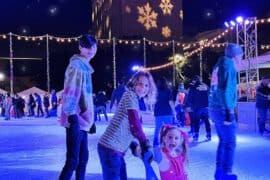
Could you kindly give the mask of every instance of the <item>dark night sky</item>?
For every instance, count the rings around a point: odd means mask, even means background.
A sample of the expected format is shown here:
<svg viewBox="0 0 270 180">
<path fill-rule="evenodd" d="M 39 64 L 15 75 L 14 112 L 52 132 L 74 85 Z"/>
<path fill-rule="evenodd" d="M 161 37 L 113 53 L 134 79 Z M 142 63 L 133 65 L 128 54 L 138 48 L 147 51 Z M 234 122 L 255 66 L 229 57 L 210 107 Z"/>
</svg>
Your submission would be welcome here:
<svg viewBox="0 0 270 180">
<path fill-rule="evenodd" d="M 50 33 L 49 34 L 73 36 L 89 31 L 90 26 L 91 8 L 91 0 L 14 0 L 10 0 L 8 1 L 2 1 L 0 6 L 1 32 L 8 32 L 21 33 L 24 28 L 29 32 L 26 33 L 30 35 Z M 222 27 L 225 20 L 234 18 L 238 15 L 249 16 L 267 17 L 270 16 L 270 0 L 258 0 L 254 1 L 242 0 L 183 0 L 184 10 L 184 29 L 186 33 L 190 32 L 190 29 L 196 29 L 191 31 L 195 33 L 201 31 L 215 28 Z M 56 8 L 55 14 L 54 12 L 54 8 Z"/>
<path fill-rule="evenodd" d="M 11 32 L 19 34 L 34 35 L 50 34 L 63 37 L 68 36 L 75 36 L 89 32 L 91 25 L 91 0 L 8 0 L 1 1 L 0 10 L 0 34 Z M 247 16 L 270 17 L 270 0 L 258 0 L 254 1 L 242 0 L 183 0 L 184 12 L 184 36 L 193 36 L 198 33 L 204 31 L 223 27 L 224 20 L 229 20 L 239 15 Z M 77 52 L 77 45 L 66 45 L 62 46 L 51 43 L 50 51 L 52 58 L 51 68 L 52 72 L 52 88 L 61 89 L 64 70 L 68 62 L 68 58 L 75 52 Z M 35 65 L 30 65 L 29 61 L 23 61 L 23 63 L 15 63 L 15 75 L 20 76 L 29 69 L 33 74 L 35 68 L 40 73 L 35 79 L 41 78 L 41 82 L 46 82 L 46 79 L 40 77 L 46 76 L 45 62 L 36 63 Z M 97 77 L 104 75 L 100 73 L 104 67 L 104 61 L 93 61 L 94 68 L 97 69 L 94 80 L 98 84 L 98 88 L 104 88 L 104 83 L 97 82 Z M 5 64 L 1 59 L 0 64 L 0 71 L 8 72 L 7 61 Z M 3 48 L 0 51 L 0 56 L 8 56 L 8 49 Z M 39 56 L 45 57 L 44 50 L 44 44 L 39 44 L 41 50 Z M 104 53 L 111 53 L 111 49 L 100 51 Z M 20 73 L 21 66 L 25 66 L 25 70 Z M 34 67 L 44 65 L 42 69 Z M 109 72 L 111 65 L 109 65 L 106 67 Z M 0 47 L 3 47 L 3 42 L 0 42 Z M 111 63 L 109 59 L 105 61 Z M 63 70 L 58 70 L 61 66 Z M 19 46 L 14 48 L 20 49 Z M 109 80 L 109 76 L 108 78 L 103 81 Z"/>
</svg>

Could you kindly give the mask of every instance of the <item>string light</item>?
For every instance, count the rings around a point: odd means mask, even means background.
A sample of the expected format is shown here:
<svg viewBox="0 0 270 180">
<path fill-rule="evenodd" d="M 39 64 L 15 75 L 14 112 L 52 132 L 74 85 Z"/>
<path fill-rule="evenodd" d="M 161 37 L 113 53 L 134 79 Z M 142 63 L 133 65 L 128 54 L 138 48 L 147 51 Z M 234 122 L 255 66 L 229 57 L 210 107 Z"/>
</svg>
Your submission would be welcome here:
<svg viewBox="0 0 270 180">
<path fill-rule="evenodd" d="M 185 58 L 186 58 L 190 57 L 206 48 L 212 47 L 210 48 L 222 47 L 226 45 L 226 43 L 216 43 L 215 45 L 215 42 L 222 38 L 235 28 L 231 26 L 230 27 L 226 29 L 215 37 L 211 39 L 206 41 L 203 45 L 200 46 L 200 42 L 187 43 L 183 43 L 175 41 L 174 42 L 176 46 L 180 46 L 184 48 L 184 50 L 187 50 L 191 48 L 197 48 L 193 50 L 194 51 L 184 53 Z M 82 36 L 76 37 L 72 37 L 64 38 L 48 35 L 49 40 L 55 40 L 58 42 L 63 42 L 61 43 L 67 42 L 69 43 L 73 41 L 71 40 L 77 41 Z M 22 40 L 29 41 L 29 39 L 35 41 L 36 39 L 43 40 L 44 35 L 42 36 L 23 36 L 11 33 L 11 36 L 15 36 L 18 40 Z M 145 39 L 145 43 L 149 45 L 159 46 L 163 47 L 165 44 L 165 46 L 169 46 L 172 41 L 162 42 L 158 42 L 152 41 Z M 261 24 L 270 23 L 270 16 L 269 18 L 259 19 L 255 21 L 252 21 L 246 20 L 241 23 L 252 23 Z M 146 68 L 148 70 L 154 70 L 164 68 L 172 65 L 173 63 L 174 62 L 170 62 L 159 66 Z M 140 45 L 141 41 L 142 40 L 118 40 L 117 42 L 121 43 L 125 42 L 125 44 L 135 44 L 135 42 Z M 111 44 L 111 39 L 99 39 L 100 43 L 103 44 L 106 42 Z M 261 49 L 270 49 L 270 45 L 263 45 L 262 44 Z M 7 34 L 1 34 L 0 38 L 5 39 L 7 38 Z"/>
<path fill-rule="evenodd" d="M 49 35 L 49 40 L 55 40 L 58 42 L 71 42 L 72 40 L 77 41 L 80 36 L 78 37 L 69 37 L 67 38 L 57 37 Z M 23 39 L 27 41 L 30 39 L 34 40 L 33 41 L 37 39 L 42 40 L 47 35 L 37 36 L 25 36 L 14 34 L 11 35 L 17 37 L 17 39 Z M 270 23 L 270 16 L 269 18 L 257 19 L 256 22 L 248 20 L 248 19 L 244 21 L 239 23 L 239 24 L 244 23 L 252 23 L 261 24 Z M 166 46 L 170 46 L 168 45 L 173 41 L 161 42 L 156 42 L 148 40 L 146 40 L 150 46 L 152 43 L 156 46 L 164 46 L 164 42 Z M 190 43 L 183 43 L 175 41 L 176 45 L 176 46 L 180 46 L 184 47 L 190 44 L 194 47 L 196 47 L 199 43 L 200 42 Z M 134 43 L 136 40 L 118 40 L 119 43 L 125 42 L 125 44 L 134 44 Z M 220 34 L 215 38 L 218 38 L 213 40 L 215 41 L 222 37 L 227 33 L 228 33 L 230 29 L 226 29 L 225 31 Z M 7 34 L 2 34 L 4 35 L 0 35 L 0 38 L 6 39 L 7 38 Z M 107 42 L 109 43 L 112 41 L 109 39 L 107 39 Z M 139 44 L 142 42 L 138 40 L 137 41 L 137 43 Z M 69 38 L 70 40 L 70 41 L 68 40 Z M 234 27 L 229 27 L 232 28 Z M 133 43 L 131 42 L 133 41 Z"/>
<path fill-rule="evenodd" d="M 50 55 L 49 50 L 49 36 L 50 35 L 46 34 L 46 64 L 47 70 L 46 68 L 47 72 L 47 91 L 50 92 L 50 63 L 49 59 Z"/>
<path fill-rule="evenodd" d="M 146 38 L 143 38 L 143 55 L 144 67 L 146 67 L 146 62 L 147 64 L 146 59 Z"/>
<path fill-rule="evenodd" d="M 261 45 L 261 49 L 263 50 L 267 50 L 270 49 L 270 45 Z"/>
<path fill-rule="evenodd" d="M 14 56 L 13 51 L 13 40 L 12 35 L 13 35 L 10 31 L 9 36 L 9 45 L 10 61 L 10 90 L 13 95 L 14 90 L 13 92 L 13 81 L 14 77 L 13 70 L 13 54 Z"/>
<path fill-rule="evenodd" d="M 117 39 L 113 38 L 113 78 L 114 82 L 113 80 L 114 90 L 116 87 L 116 79 L 117 81 L 116 74 L 116 40 Z"/>
<path fill-rule="evenodd" d="M 220 39 L 226 35 L 232 30 L 235 28 L 232 27 L 230 28 L 223 31 L 223 32 L 212 39 L 209 40 L 209 43 L 205 43 L 204 41 L 201 41 L 201 43 L 200 47 L 188 53 L 184 54 L 184 58 L 186 58 L 186 59 L 201 51 L 205 48 L 209 47 L 210 46 L 216 41 Z M 148 70 L 150 71 L 157 70 L 161 69 L 166 68 L 175 64 L 175 62 L 171 62 L 161 65 L 152 67 L 144 68 L 144 70 Z M 194 46 L 195 44 L 195 47 L 197 43 L 193 43 L 192 45 Z"/>
</svg>

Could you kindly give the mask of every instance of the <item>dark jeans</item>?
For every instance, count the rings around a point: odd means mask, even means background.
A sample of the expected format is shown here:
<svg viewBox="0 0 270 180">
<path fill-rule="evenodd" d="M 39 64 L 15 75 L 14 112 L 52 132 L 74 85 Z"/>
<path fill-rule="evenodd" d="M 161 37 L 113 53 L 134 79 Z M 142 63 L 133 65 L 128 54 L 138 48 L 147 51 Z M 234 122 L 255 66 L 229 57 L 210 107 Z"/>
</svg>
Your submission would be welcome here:
<svg viewBox="0 0 270 180">
<path fill-rule="evenodd" d="M 37 117 L 41 117 L 44 115 L 43 110 L 41 105 L 38 105 L 37 108 Z M 41 112 L 41 116 L 40 115 Z"/>
<path fill-rule="evenodd" d="M 126 163 L 125 165 L 124 157 L 117 153 L 112 150 L 102 146 L 103 145 L 98 145 L 98 152 L 102 168 L 103 178 L 103 180 L 127 180 Z"/>
<path fill-rule="evenodd" d="M 107 117 L 106 107 L 104 106 L 97 106 L 95 109 L 95 121 L 99 120 L 100 122 L 101 119 L 100 114 L 103 113 L 106 120 L 107 122 L 108 120 L 108 115 Z"/>
<path fill-rule="evenodd" d="M 258 116 L 258 121 L 259 133 L 263 134 L 265 130 L 265 123 L 267 119 L 267 114 L 268 108 L 257 108 Z"/>
<path fill-rule="evenodd" d="M 49 117 L 50 116 L 49 113 L 48 107 L 44 106 L 46 115 L 46 117 Z"/>
<path fill-rule="evenodd" d="M 208 110 L 208 108 L 199 108 L 194 110 L 194 131 L 195 133 L 199 133 L 200 125 L 200 120 L 202 120 L 204 122 L 206 130 L 206 132 L 210 134 L 211 132 L 211 127 L 209 119 Z"/>
<path fill-rule="evenodd" d="M 70 180 L 74 171 L 76 171 L 76 180 L 84 180 L 85 178 L 86 165 L 87 165 L 89 153 L 88 152 L 88 141 L 87 132 L 85 131 L 79 130 L 78 124 L 74 125 L 71 125 L 70 128 L 66 128 L 66 144 L 67 148 L 66 157 L 66 161 L 59 178 L 59 180 Z"/>
<path fill-rule="evenodd" d="M 29 116 L 34 116 L 35 115 L 34 111 L 34 107 L 32 106 L 28 106 L 29 110 Z"/>
<path fill-rule="evenodd" d="M 49 112 L 49 115 L 55 117 L 57 116 L 57 105 L 53 105 Z"/>
<path fill-rule="evenodd" d="M 215 110 L 210 110 L 210 116 L 213 121 L 215 124 L 217 134 L 219 138 L 219 142 L 217 150 L 216 159 L 216 171 L 224 173 L 231 173 L 232 171 L 233 164 L 235 151 L 236 143 L 236 129 L 237 125 L 235 119 L 231 122 L 233 123 L 229 125 L 224 125 L 225 118 L 226 118 L 225 114 L 225 110 L 219 109 Z"/>
</svg>

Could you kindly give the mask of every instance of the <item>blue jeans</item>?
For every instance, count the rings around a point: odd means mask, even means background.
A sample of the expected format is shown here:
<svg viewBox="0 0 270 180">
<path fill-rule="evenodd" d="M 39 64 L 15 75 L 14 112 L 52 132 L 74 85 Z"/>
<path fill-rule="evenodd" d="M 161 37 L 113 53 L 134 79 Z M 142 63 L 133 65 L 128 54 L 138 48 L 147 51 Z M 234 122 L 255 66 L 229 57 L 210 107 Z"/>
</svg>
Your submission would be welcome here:
<svg viewBox="0 0 270 180">
<path fill-rule="evenodd" d="M 177 114 L 176 116 L 177 120 L 176 118 L 177 122 L 175 123 L 182 125 L 180 126 L 184 126 L 186 121 L 184 108 L 183 105 L 179 104 L 175 107 L 176 114 Z"/>
<path fill-rule="evenodd" d="M 89 155 L 88 148 L 88 136 L 86 131 L 78 130 L 76 129 L 79 127 L 75 127 L 71 125 L 70 128 L 66 128 L 66 147 L 67 145 L 66 161 L 59 178 L 59 180 L 70 180 L 74 171 L 76 171 L 76 180 L 84 180 L 85 178 L 86 167 L 88 160 Z"/>
<path fill-rule="evenodd" d="M 225 118 L 226 118 L 225 114 L 225 110 L 217 109 L 215 110 L 210 110 L 210 116 L 213 121 L 215 124 L 216 130 L 219 140 L 216 157 L 216 172 L 218 171 L 226 174 L 227 173 L 231 173 L 233 164 L 236 145 L 236 122 L 235 117 L 233 120 L 231 125 L 224 125 Z"/>
<path fill-rule="evenodd" d="M 267 114 L 268 108 L 257 108 L 258 116 L 258 123 L 259 131 L 262 135 L 265 130 L 265 122 L 267 118 Z"/>
<path fill-rule="evenodd" d="M 173 116 L 171 115 L 167 115 L 163 116 L 156 116 L 155 119 L 155 128 L 154 135 L 153 146 L 155 147 L 159 145 L 159 136 L 161 127 L 165 124 L 169 124 L 172 125 L 173 123 Z"/>
<path fill-rule="evenodd" d="M 126 163 L 125 165 L 124 157 L 110 149 L 98 144 L 98 152 L 102 168 L 103 176 L 103 180 L 127 180 Z"/>
</svg>

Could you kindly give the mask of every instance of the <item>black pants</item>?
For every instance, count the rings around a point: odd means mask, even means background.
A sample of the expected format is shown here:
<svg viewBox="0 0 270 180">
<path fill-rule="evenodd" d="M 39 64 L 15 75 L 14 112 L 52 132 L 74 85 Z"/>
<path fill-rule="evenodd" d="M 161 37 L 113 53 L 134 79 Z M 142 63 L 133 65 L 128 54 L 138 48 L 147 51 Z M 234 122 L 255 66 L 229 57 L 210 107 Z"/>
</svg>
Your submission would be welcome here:
<svg viewBox="0 0 270 180">
<path fill-rule="evenodd" d="M 44 115 L 43 110 L 41 105 L 38 105 L 37 108 L 37 117 L 40 117 L 40 112 L 42 117 Z"/>
<path fill-rule="evenodd" d="M 59 178 L 59 180 L 70 180 L 74 171 L 76 171 L 76 180 L 81 180 L 85 179 L 86 166 L 88 161 L 89 154 L 88 149 L 88 141 L 87 132 L 85 131 L 79 130 L 78 123 L 79 122 L 74 122 L 78 124 L 71 124 L 70 128 L 66 128 L 66 144 L 67 148 L 66 157 L 66 161 Z"/>
<path fill-rule="evenodd" d="M 194 110 L 194 131 L 195 133 L 199 133 L 200 125 L 200 120 L 202 120 L 204 122 L 206 130 L 207 133 L 211 133 L 211 127 L 209 119 L 208 108 L 199 108 Z"/>
</svg>

